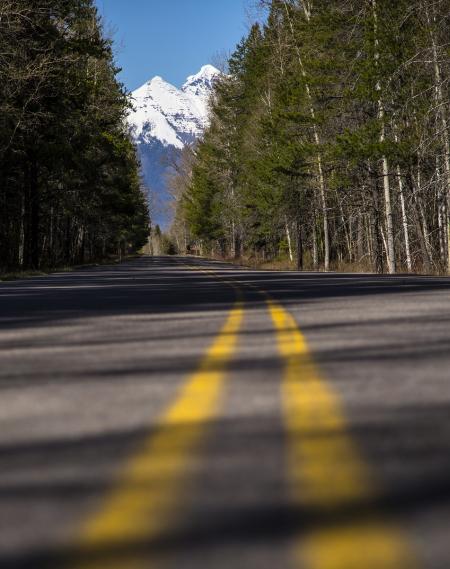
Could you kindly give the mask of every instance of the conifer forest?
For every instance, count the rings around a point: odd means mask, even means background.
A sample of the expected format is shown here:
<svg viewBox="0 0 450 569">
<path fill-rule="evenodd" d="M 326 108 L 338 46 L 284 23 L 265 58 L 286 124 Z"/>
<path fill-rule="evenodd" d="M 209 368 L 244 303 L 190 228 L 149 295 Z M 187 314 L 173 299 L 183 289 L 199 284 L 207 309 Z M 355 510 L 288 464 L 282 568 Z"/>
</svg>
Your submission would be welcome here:
<svg viewBox="0 0 450 569">
<path fill-rule="evenodd" d="M 125 90 L 116 77 L 118 70 L 114 64 L 110 40 L 105 37 L 94 3 L 89 0 L 0 0 L 0 268 L 5 270 L 36 269 L 100 260 L 114 254 L 138 249 L 146 242 L 148 230 L 148 214 L 146 200 L 141 190 L 139 167 L 124 121 L 129 104 Z"/>
<path fill-rule="evenodd" d="M 172 186 L 177 198 L 176 216 L 172 232 L 181 250 L 189 248 L 207 254 L 265 260 L 284 258 L 300 268 L 326 270 L 344 268 L 379 272 L 449 272 L 450 169 L 449 94 L 450 62 L 450 2 L 446 0 L 274 0 L 262 3 L 268 14 L 261 24 L 254 24 L 231 56 L 225 73 L 216 83 L 211 108 L 211 124 L 198 146 L 186 150 Z"/>
</svg>

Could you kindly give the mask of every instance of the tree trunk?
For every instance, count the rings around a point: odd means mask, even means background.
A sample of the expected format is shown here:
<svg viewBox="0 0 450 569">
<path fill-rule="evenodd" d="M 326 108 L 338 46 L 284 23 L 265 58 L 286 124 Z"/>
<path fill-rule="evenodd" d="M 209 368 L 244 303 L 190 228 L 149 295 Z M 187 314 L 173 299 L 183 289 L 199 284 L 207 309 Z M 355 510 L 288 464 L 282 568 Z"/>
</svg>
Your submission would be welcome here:
<svg viewBox="0 0 450 569">
<path fill-rule="evenodd" d="M 446 219 L 447 233 L 447 242 L 450 242 L 450 147 L 448 125 L 448 119 L 446 111 L 447 107 L 447 103 L 444 98 L 442 87 L 442 73 L 439 61 L 437 47 L 437 40 L 435 36 L 434 29 L 436 25 L 436 19 L 434 13 L 431 17 L 427 6 L 426 13 L 432 48 L 432 53 L 435 87 L 435 96 L 442 129 L 442 141 L 444 153 L 443 162 L 446 180 L 446 195 L 447 215 Z M 450 246 L 448 247 L 446 264 L 448 273 L 450 273 Z"/>
<path fill-rule="evenodd" d="M 447 250 L 448 244 L 447 240 L 448 234 L 446 226 L 447 222 L 446 199 L 446 185 L 443 189 L 440 170 L 439 158 L 436 156 L 436 164 L 438 195 L 437 194 L 438 202 L 438 225 L 439 237 L 440 255 L 441 265 L 446 267 L 448 255 Z"/>
<path fill-rule="evenodd" d="M 26 269 L 39 269 L 39 201 L 38 172 L 36 160 L 31 156 L 27 161 L 24 174 L 24 185 L 25 189 L 24 196 L 24 226 L 23 231 L 24 235 L 23 240 L 23 267 Z"/>
<path fill-rule="evenodd" d="M 364 223 L 363 214 L 360 212 L 358 216 L 357 227 L 357 238 L 356 249 L 357 259 L 360 263 L 364 255 L 364 244 L 363 246 L 364 238 Z"/>
<path fill-rule="evenodd" d="M 40 239 L 39 231 L 40 201 L 38 181 L 38 168 L 36 159 L 32 158 L 30 166 L 30 193 L 31 201 L 30 206 L 31 220 L 30 234 L 31 242 L 30 246 L 31 256 L 31 267 L 36 270 L 39 269 L 40 261 L 40 252 L 39 243 Z"/>
<path fill-rule="evenodd" d="M 389 273 L 394 274 L 396 271 L 396 265 L 393 224 L 393 215 L 391 201 L 391 195 L 389 173 L 389 167 L 387 158 L 384 154 L 381 159 L 381 165 L 383 181 L 386 222 L 387 242 L 386 253 Z M 378 97 L 377 103 L 378 107 L 378 117 L 381 128 L 379 140 L 382 145 L 385 141 L 386 135 L 385 114 L 384 105 L 381 94 L 381 84 L 378 79 L 375 87 Z M 380 56 L 379 51 L 378 26 L 377 0 L 371 0 L 374 28 L 375 56 L 375 67 L 378 68 Z"/>
<path fill-rule="evenodd" d="M 318 257 L 317 236 L 316 216 L 315 207 L 314 209 L 313 220 L 312 224 L 313 256 L 313 267 L 315 271 L 316 269 L 317 271 L 319 262 Z"/>
<path fill-rule="evenodd" d="M 236 235 L 235 224 L 234 220 L 232 220 L 231 225 L 231 249 L 230 253 L 232 258 L 236 258 Z"/>
<path fill-rule="evenodd" d="M 297 222 L 297 269 L 298 271 L 302 271 L 304 266 L 303 261 L 303 245 L 302 224 L 299 222 Z"/>
<path fill-rule="evenodd" d="M 289 225 L 286 215 L 285 218 L 285 225 L 287 242 L 288 246 L 288 250 L 290 262 L 293 262 L 293 255 L 291 239 Z"/>
<path fill-rule="evenodd" d="M 427 272 L 431 272 L 431 261 L 424 232 L 425 231 L 420 221 L 420 215 L 419 210 L 417 193 L 415 188 L 415 184 L 413 180 L 413 175 L 409 172 L 407 179 L 408 184 L 413 197 L 413 205 L 412 209 L 417 235 L 421 249 L 422 257 L 423 269 Z"/>
<path fill-rule="evenodd" d="M 323 171 L 322 158 L 320 151 L 321 142 L 319 133 L 316 122 L 316 111 L 314 107 L 310 87 L 307 80 L 307 76 L 300 50 L 296 42 L 295 47 L 302 77 L 305 79 L 305 90 L 309 104 L 309 113 L 311 117 L 313 126 L 313 140 L 318 149 L 316 157 L 317 171 L 323 221 L 324 241 L 324 267 L 325 271 L 329 271 L 330 259 L 330 246 L 329 225 L 327 203 L 326 197 L 325 180 Z M 295 35 L 294 28 L 286 0 L 283 0 L 287 18 L 293 39 L 295 41 Z M 309 23 L 311 16 L 311 11 L 303 4 L 306 21 Z"/>
<path fill-rule="evenodd" d="M 372 196 L 373 204 L 371 220 L 372 230 L 372 250 L 374 271 L 379 274 L 382 274 L 384 270 L 383 257 L 383 247 L 381 229 L 379 196 L 378 185 L 376 180 L 372 188 Z"/>
<path fill-rule="evenodd" d="M 412 272 L 412 260 L 411 255 L 409 234 L 408 221 L 407 217 L 405 199 L 404 194 L 403 181 L 401 173 L 400 166 L 397 166 L 397 170 L 398 184 L 400 200 L 402 216 L 402 221 L 404 237 L 406 258 L 406 261 L 408 272 Z"/>
</svg>

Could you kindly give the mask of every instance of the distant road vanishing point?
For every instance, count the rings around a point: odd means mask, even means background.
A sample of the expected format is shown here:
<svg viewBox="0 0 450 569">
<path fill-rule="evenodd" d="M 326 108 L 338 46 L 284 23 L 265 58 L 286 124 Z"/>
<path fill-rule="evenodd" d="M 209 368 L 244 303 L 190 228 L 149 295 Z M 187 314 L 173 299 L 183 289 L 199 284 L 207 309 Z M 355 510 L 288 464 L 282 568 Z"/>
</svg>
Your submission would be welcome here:
<svg viewBox="0 0 450 569">
<path fill-rule="evenodd" d="M 143 257 L 124 263 L 0 284 L 0 568 L 5 569 L 150 569 L 154 567 L 226 569 L 449 569 L 450 553 L 450 279 L 443 277 L 389 276 L 258 271 L 193 257 Z"/>
</svg>

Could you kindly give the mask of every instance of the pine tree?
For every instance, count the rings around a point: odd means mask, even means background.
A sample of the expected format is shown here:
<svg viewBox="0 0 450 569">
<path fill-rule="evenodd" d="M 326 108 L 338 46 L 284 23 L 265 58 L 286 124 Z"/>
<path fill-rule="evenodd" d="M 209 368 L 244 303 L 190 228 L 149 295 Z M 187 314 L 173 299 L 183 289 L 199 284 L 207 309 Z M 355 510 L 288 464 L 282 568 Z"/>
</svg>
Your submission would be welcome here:
<svg viewBox="0 0 450 569">
<path fill-rule="evenodd" d="M 102 258 L 113 252 L 127 248 L 138 248 L 145 242 L 148 225 L 147 207 L 141 190 L 137 161 L 124 122 L 128 106 L 126 93 L 115 77 L 118 70 L 114 67 L 110 41 L 104 38 L 96 10 L 91 0 L 32 0 L 25 5 L 17 0 L 9 0 L 2 4 L 0 16 L 0 40 L 1 48 L 0 77 L 3 87 L 0 96 L 0 198 L 2 207 L 0 219 L 0 267 L 5 268 L 34 268 L 67 264 Z"/>
<path fill-rule="evenodd" d="M 207 250 L 233 256 L 236 250 L 250 257 L 269 259 L 285 256 L 300 267 L 344 267 L 350 263 L 379 272 L 449 270 L 450 152 L 448 117 L 450 57 L 447 49 L 449 0 L 400 0 L 394 3 L 387 0 L 343 1 L 266 0 L 267 19 L 263 27 L 255 25 L 229 60 L 229 73 L 218 82 L 214 94 L 211 125 L 194 152 L 190 183 L 184 194 L 184 221 Z"/>
</svg>

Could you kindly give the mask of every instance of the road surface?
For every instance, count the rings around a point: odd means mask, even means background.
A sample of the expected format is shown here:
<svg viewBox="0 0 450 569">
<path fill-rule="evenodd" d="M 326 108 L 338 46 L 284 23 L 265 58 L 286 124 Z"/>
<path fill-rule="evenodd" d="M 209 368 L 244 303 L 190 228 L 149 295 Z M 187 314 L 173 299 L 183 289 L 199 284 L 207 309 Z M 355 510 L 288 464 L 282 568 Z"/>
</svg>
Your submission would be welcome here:
<svg viewBox="0 0 450 569">
<path fill-rule="evenodd" d="M 0 568 L 5 569 L 133 569 L 137 568 L 214 569 L 449 569 L 450 560 L 450 280 L 446 278 L 253 271 L 221 263 L 184 257 L 145 257 L 112 267 L 101 267 L 0 284 Z"/>
</svg>

